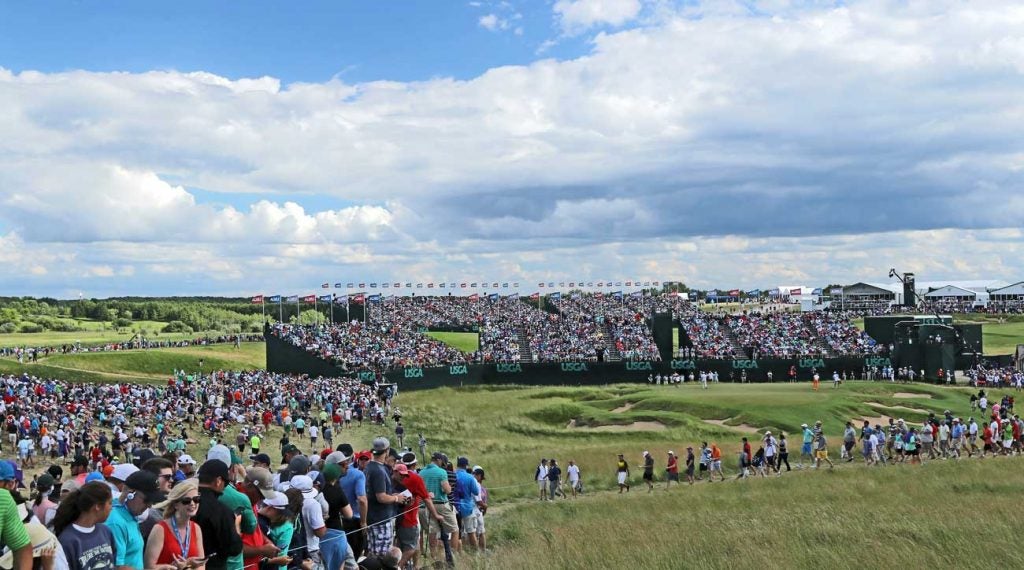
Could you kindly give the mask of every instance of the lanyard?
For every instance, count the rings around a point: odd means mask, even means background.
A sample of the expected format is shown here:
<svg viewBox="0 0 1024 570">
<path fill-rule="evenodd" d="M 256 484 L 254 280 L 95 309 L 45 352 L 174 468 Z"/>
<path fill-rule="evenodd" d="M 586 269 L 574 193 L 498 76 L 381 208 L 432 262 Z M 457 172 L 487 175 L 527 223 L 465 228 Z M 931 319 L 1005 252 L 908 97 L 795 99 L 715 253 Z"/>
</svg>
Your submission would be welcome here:
<svg viewBox="0 0 1024 570">
<path fill-rule="evenodd" d="M 183 543 L 180 537 L 177 523 L 175 517 L 171 516 L 171 524 L 174 536 L 181 550 L 181 557 L 187 560 L 190 547 L 191 537 L 191 522 L 190 520 L 186 528 L 184 541 Z"/>
</svg>

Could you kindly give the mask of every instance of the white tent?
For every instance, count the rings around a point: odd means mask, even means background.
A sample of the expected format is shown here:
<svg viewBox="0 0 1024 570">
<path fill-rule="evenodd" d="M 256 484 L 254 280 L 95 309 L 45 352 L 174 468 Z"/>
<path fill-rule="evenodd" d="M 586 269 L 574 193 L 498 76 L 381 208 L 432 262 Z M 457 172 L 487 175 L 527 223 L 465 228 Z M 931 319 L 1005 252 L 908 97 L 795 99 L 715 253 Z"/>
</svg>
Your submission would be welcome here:
<svg viewBox="0 0 1024 570">
<path fill-rule="evenodd" d="M 973 291 L 953 285 L 947 285 L 929 292 L 924 295 L 925 298 L 932 300 L 952 299 L 973 300 L 977 299 L 977 293 Z"/>
</svg>

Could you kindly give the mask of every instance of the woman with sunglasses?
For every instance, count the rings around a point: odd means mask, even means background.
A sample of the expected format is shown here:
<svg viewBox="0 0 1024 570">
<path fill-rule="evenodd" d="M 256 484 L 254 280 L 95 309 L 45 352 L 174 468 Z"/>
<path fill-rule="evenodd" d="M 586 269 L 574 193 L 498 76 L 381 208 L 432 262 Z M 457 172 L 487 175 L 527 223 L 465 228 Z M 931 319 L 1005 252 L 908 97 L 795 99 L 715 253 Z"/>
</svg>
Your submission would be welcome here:
<svg viewBox="0 0 1024 570">
<path fill-rule="evenodd" d="M 163 509 L 164 519 L 153 527 L 148 539 L 144 555 L 145 568 L 153 568 L 162 565 L 171 565 L 182 570 L 204 567 L 206 560 L 203 545 L 202 532 L 199 526 L 191 520 L 197 513 L 200 500 L 197 480 L 191 479 L 179 483 L 173 487 L 166 501 L 155 506 Z"/>
</svg>

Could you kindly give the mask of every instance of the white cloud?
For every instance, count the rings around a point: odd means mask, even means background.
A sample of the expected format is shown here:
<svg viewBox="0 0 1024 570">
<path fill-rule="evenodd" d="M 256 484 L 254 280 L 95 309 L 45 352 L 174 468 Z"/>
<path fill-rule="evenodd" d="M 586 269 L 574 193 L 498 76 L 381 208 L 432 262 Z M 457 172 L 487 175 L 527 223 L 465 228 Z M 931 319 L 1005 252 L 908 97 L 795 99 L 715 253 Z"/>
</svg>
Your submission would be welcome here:
<svg viewBox="0 0 1024 570">
<path fill-rule="evenodd" d="M 509 25 L 508 20 L 501 18 L 496 14 L 492 13 L 480 17 L 478 20 L 478 24 L 482 27 L 490 31 L 498 31 L 507 29 Z"/>
<path fill-rule="evenodd" d="M 620 26 L 635 19 L 639 14 L 642 7 L 640 0 L 556 0 L 553 9 L 564 31 L 573 33 L 586 30 L 595 26 L 605 25 Z"/>
<path fill-rule="evenodd" d="M 873 0 L 836 7 L 794 2 L 759 2 L 756 17 L 736 4 L 708 3 L 672 11 L 660 3 L 656 19 L 634 29 L 598 34 L 585 57 L 495 68 L 468 80 L 440 78 L 417 82 L 283 84 L 271 77 L 231 80 L 208 73 L 0 72 L 0 261 L 7 260 L 0 287 L 53 285 L 64 292 L 81 276 L 111 270 L 110 282 L 168 287 L 167 275 L 215 273 L 223 284 L 343 271 L 396 274 L 413 265 L 424 274 L 494 269 L 550 275 L 572 264 L 611 271 L 633 264 L 685 272 L 690 280 L 743 280 L 736 265 L 766 279 L 774 268 L 799 282 L 825 275 L 875 274 L 874 264 L 911 266 L 936 274 L 949 256 L 965 274 L 1024 275 L 1019 236 L 997 228 L 1016 228 L 1024 212 L 1020 175 L 1024 153 L 1024 78 L 1020 71 L 1024 7 L 1007 0 L 970 4 L 949 0 L 919 3 Z M 966 252 L 928 254 L 929 242 Z M 698 251 L 665 248 L 665 243 L 684 243 Z M 197 287 L 206 281 L 196 276 L 181 287 Z M 975 241 L 952 238 L 968 231 Z"/>
</svg>

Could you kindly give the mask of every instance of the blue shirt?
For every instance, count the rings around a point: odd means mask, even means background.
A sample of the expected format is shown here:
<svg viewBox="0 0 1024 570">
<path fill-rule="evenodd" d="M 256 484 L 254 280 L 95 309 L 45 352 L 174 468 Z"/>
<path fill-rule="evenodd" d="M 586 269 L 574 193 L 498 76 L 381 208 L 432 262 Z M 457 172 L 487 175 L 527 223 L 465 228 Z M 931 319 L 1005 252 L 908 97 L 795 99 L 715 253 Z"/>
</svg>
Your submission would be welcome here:
<svg viewBox="0 0 1024 570">
<path fill-rule="evenodd" d="M 360 519 L 361 515 L 357 498 L 366 496 L 365 484 L 366 480 L 363 472 L 355 468 L 350 466 L 345 476 L 340 479 L 340 484 L 350 505 L 352 506 L 353 518 Z"/>
<path fill-rule="evenodd" d="M 140 569 L 144 568 L 143 555 L 144 546 L 139 524 L 126 506 L 122 505 L 116 497 L 113 502 L 113 507 L 109 516 L 105 523 L 113 535 L 115 548 L 115 566 L 128 566 Z"/>
<path fill-rule="evenodd" d="M 467 517 L 472 515 L 473 509 L 475 503 L 473 497 L 480 494 L 479 486 L 474 476 L 463 469 L 459 469 L 456 473 L 458 493 L 457 494 L 457 508 L 460 515 Z"/>
</svg>

